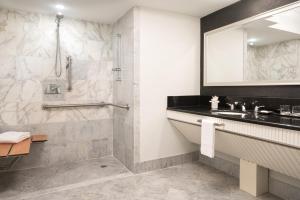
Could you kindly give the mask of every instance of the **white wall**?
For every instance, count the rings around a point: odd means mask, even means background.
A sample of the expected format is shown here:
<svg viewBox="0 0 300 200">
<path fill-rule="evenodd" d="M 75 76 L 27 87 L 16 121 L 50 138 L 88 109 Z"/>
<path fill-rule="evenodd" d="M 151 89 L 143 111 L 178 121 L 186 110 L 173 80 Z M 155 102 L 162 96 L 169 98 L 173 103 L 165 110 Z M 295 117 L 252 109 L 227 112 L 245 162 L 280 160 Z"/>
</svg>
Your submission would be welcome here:
<svg viewBox="0 0 300 200">
<path fill-rule="evenodd" d="M 138 23 L 139 34 L 140 74 L 140 161 L 145 161 L 182 154 L 194 151 L 197 147 L 188 142 L 168 121 L 166 118 L 167 96 L 192 95 L 200 95 L 200 19 L 198 18 L 170 12 L 153 10 L 144 8 L 139 8 Z"/>
</svg>

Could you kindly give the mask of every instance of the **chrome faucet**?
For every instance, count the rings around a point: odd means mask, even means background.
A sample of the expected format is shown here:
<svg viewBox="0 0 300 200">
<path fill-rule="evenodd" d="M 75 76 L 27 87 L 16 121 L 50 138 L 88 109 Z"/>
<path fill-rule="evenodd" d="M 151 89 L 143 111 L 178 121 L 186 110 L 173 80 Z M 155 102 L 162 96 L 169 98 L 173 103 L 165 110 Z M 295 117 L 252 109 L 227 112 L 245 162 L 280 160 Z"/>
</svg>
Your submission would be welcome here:
<svg viewBox="0 0 300 200">
<path fill-rule="evenodd" d="M 255 106 L 254 111 L 254 113 L 258 113 L 260 108 L 266 107 L 264 106 Z"/>
<path fill-rule="evenodd" d="M 230 109 L 232 112 L 235 108 L 235 104 L 230 103 L 226 103 L 230 108 Z"/>
<path fill-rule="evenodd" d="M 239 105 L 240 103 L 242 111 L 243 112 L 247 112 L 246 107 L 246 103 L 244 102 L 245 103 L 238 102 L 234 102 L 235 105 Z"/>
<path fill-rule="evenodd" d="M 242 112 L 246 112 L 247 111 L 246 108 L 246 103 L 244 103 L 240 106 L 242 107 Z"/>
</svg>

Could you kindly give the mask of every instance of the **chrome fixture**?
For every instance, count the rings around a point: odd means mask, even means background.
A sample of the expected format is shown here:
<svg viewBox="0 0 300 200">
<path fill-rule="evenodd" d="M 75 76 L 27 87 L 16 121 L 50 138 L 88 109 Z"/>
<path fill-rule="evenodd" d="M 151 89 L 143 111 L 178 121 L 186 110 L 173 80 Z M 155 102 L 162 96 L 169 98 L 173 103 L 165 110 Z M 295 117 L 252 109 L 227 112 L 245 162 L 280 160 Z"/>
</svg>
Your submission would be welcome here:
<svg viewBox="0 0 300 200">
<path fill-rule="evenodd" d="M 235 105 L 230 103 L 226 103 L 230 108 L 231 112 L 232 111 L 235 109 Z"/>
<path fill-rule="evenodd" d="M 67 71 L 66 77 L 67 75 L 67 81 L 68 83 L 67 90 L 70 91 L 72 90 L 72 58 L 73 57 L 69 56 L 67 58 L 66 73 Z"/>
<path fill-rule="evenodd" d="M 60 26 L 61 22 L 64 17 L 65 16 L 60 13 L 59 12 L 56 16 L 56 17 L 55 21 L 57 25 L 56 32 L 56 42 L 57 40 L 56 47 L 56 48 L 55 67 L 55 75 L 58 77 L 60 77 L 62 73 L 62 68 L 61 53 L 60 36 Z"/>
<path fill-rule="evenodd" d="M 258 113 L 260 108 L 264 108 L 266 106 L 255 106 L 254 111 L 256 113 Z"/>
<path fill-rule="evenodd" d="M 240 106 L 242 106 L 242 112 L 246 112 L 247 111 L 246 108 L 246 103 L 244 103 Z"/>
<path fill-rule="evenodd" d="M 219 126 L 217 127 L 224 126 L 226 125 L 223 123 L 214 123 L 214 126 Z M 201 126 L 202 120 L 203 119 L 200 119 L 196 121 L 199 122 Z"/>
<path fill-rule="evenodd" d="M 121 34 L 115 34 L 114 37 L 114 66 L 112 70 L 116 75 L 115 80 L 118 81 L 122 81 L 122 76 L 121 78 L 122 72 L 122 67 L 121 69 L 122 63 L 122 38 Z"/>
<path fill-rule="evenodd" d="M 239 102 L 235 102 L 233 103 L 237 106 L 238 105 L 242 106 L 241 107 L 242 112 L 247 112 L 246 108 L 246 104 L 244 101 L 243 103 Z"/>
<path fill-rule="evenodd" d="M 70 108 L 87 107 L 98 107 L 111 106 L 120 108 L 124 109 L 129 110 L 130 108 L 128 104 L 126 105 L 121 105 L 110 103 L 103 102 L 99 103 L 95 103 L 79 104 L 56 104 L 58 105 L 52 104 L 54 105 L 43 104 L 42 107 L 45 111 L 47 109 L 64 108 Z"/>
<path fill-rule="evenodd" d="M 61 89 L 59 85 L 55 84 L 49 84 L 45 90 L 45 94 L 61 94 Z"/>
</svg>

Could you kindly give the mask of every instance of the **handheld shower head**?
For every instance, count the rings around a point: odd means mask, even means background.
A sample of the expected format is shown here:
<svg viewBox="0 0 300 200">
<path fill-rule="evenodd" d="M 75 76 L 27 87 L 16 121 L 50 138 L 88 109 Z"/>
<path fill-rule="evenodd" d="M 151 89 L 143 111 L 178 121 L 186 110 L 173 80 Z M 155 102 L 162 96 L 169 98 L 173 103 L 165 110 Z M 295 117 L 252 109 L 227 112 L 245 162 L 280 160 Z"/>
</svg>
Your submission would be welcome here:
<svg viewBox="0 0 300 200">
<path fill-rule="evenodd" d="M 58 25 L 59 25 L 61 21 L 64 17 L 65 16 L 61 13 L 57 13 L 56 18 L 56 20 L 55 20 Z"/>
<path fill-rule="evenodd" d="M 57 13 L 56 18 L 60 20 L 64 18 L 64 15 L 61 13 Z"/>
</svg>

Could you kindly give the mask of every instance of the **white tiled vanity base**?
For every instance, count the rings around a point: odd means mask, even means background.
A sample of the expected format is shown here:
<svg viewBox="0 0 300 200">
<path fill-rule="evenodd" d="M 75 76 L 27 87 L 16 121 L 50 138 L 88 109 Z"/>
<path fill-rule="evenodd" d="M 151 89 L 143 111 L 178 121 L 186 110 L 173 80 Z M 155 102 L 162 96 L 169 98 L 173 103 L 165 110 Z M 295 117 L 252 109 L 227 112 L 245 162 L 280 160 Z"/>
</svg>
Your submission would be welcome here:
<svg viewBox="0 0 300 200">
<path fill-rule="evenodd" d="M 198 124 L 197 120 L 202 119 L 209 119 L 216 122 L 226 124 L 222 127 L 218 127 L 218 129 L 235 133 L 256 138 L 265 140 L 293 147 L 300 148 L 300 131 L 296 131 L 287 129 L 278 128 L 267 126 L 254 124 L 235 121 L 205 116 L 191 114 L 173 111 L 167 111 L 168 118 L 179 120 L 186 122 Z"/>
</svg>

